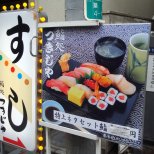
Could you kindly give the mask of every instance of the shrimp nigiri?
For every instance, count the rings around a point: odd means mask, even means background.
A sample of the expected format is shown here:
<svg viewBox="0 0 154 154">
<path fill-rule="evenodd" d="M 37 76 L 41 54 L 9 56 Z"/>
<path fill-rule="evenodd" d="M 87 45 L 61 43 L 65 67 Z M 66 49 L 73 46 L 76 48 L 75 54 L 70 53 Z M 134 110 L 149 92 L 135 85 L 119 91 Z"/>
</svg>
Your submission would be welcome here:
<svg viewBox="0 0 154 154">
<path fill-rule="evenodd" d="M 92 69 L 93 71 L 97 73 L 102 75 L 106 75 L 110 74 L 109 70 L 106 68 L 97 64 L 89 63 L 85 63 L 81 64 L 81 67 L 84 67 Z"/>
<path fill-rule="evenodd" d="M 75 70 L 81 71 L 85 73 L 85 74 L 92 75 L 90 74 L 94 72 L 92 69 L 84 67 L 80 67 L 75 69 Z"/>
</svg>

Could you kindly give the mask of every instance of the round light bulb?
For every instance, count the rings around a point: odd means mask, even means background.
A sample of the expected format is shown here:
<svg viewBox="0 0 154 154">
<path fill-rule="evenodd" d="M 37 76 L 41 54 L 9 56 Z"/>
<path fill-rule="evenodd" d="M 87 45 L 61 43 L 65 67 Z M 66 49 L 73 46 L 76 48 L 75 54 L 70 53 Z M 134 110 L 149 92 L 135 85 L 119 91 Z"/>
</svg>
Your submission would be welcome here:
<svg viewBox="0 0 154 154">
<path fill-rule="evenodd" d="M 1 8 L 5 11 L 8 9 L 6 8 L 8 7 L 4 6 Z"/>
<path fill-rule="evenodd" d="M 41 54 L 42 54 L 42 50 L 41 48 L 38 52 Z"/>
<path fill-rule="evenodd" d="M 46 20 L 46 18 L 44 17 L 40 17 L 40 22 L 45 22 Z"/>
<path fill-rule="evenodd" d="M 35 3 L 34 2 L 30 2 L 31 9 L 32 8 L 36 7 L 35 6 Z"/>
<path fill-rule="evenodd" d="M 10 7 L 10 10 L 14 10 L 14 6 L 12 4 Z"/>
<path fill-rule="evenodd" d="M 39 99 L 39 103 L 42 104 L 43 100 L 42 102 L 42 99 Z"/>
<path fill-rule="evenodd" d="M 43 11 L 43 7 L 41 6 L 40 5 L 38 10 L 39 12 Z"/>
<path fill-rule="evenodd" d="M 39 33 L 42 33 L 43 32 L 43 28 L 39 28 Z"/>
<path fill-rule="evenodd" d="M 39 127 L 38 130 L 38 131 L 42 132 L 43 131 L 43 127 Z"/>
<path fill-rule="evenodd" d="M 40 68 L 39 73 L 42 74 L 42 69 L 41 70 Z"/>
<path fill-rule="evenodd" d="M 28 5 L 25 1 L 23 4 L 24 9 L 25 8 L 27 8 L 27 4 Z"/>
<path fill-rule="evenodd" d="M 39 63 L 42 63 L 42 59 L 41 60 L 40 58 Z"/>
<path fill-rule="evenodd" d="M 39 83 L 42 84 L 42 80 L 39 80 Z"/>
<path fill-rule="evenodd" d="M 41 113 L 42 113 L 42 109 L 38 109 L 38 112 Z"/>
<path fill-rule="evenodd" d="M 41 136 L 39 137 L 38 138 L 39 141 L 43 141 L 43 137 Z"/>
<path fill-rule="evenodd" d="M 41 152 L 43 150 L 43 146 L 38 146 L 38 148 Z"/>
<path fill-rule="evenodd" d="M 19 9 L 20 9 L 20 4 L 16 4 L 16 8 Z"/>
<path fill-rule="evenodd" d="M 41 94 L 42 93 L 42 89 L 39 89 L 38 92 L 39 93 Z"/>
<path fill-rule="evenodd" d="M 39 44 L 43 45 L 41 44 L 43 44 L 43 40 L 41 38 L 39 41 Z"/>
</svg>

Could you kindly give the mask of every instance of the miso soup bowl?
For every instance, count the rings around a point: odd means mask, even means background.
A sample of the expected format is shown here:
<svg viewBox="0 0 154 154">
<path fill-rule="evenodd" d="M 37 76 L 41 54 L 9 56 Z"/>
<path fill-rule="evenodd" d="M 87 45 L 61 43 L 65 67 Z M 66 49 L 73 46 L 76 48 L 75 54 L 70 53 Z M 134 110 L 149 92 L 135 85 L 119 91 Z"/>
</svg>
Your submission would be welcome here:
<svg viewBox="0 0 154 154">
<path fill-rule="evenodd" d="M 111 72 L 116 69 L 120 66 L 124 58 L 126 51 L 126 45 L 123 40 L 120 39 L 115 37 L 110 36 L 108 37 L 104 37 L 97 40 L 94 46 L 94 50 L 96 61 L 99 65 L 101 65 L 109 69 Z M 120 49 L 122 52 L 122 54 L 118 56 L 114 57 L 110 57 L 101 55 L 97 52 L 98 45 L 100 48 L 100 46 L 102 47 L 107 45 L 111 45 L 115 46 L 115 47 Z M 115 51 L 111 51 L 112 54 Z"/>
</svg>

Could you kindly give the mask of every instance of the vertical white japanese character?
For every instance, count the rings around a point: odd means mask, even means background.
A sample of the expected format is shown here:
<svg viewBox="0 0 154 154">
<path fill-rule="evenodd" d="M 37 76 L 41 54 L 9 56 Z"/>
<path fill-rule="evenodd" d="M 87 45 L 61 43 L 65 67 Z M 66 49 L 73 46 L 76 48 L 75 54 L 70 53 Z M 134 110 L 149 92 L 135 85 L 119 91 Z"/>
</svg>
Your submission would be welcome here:
<svg viewBox="0 0 154 154">
<path fill-rule="evenodd" d="M 57 42 L 56 45 L 56 49 L 54 50 L 59 50 L 60 52 L 64 52 L 64 50 L 65 48 L 63 43 L 59 42 Z"/>
<path fill-rule="evenodd" d="M 46 54 L 45 61 L 46 65 L 48 66 L 52 66 L 53 64 L 53 55 L 50 55 Z"/>
<path fill-rule="evenodd" d="M 98 5 L 95 1 L 93 4 L 93 8 L 98 8 Z"/>
<path fill-rule="evenodd" d="M 45 45 L 44 46 L 44 51 L 49 54 L 53 52 L 53 46 L 52 42 L 47 41 Z"/>
<path fill-rule="evenodd" d="M 59 28 L 56 32 L 55 36 L 56 35 L 55 41 L 56 40 L 65 40 L 64 31 L 63 29 L 59 30 Z"/>
<path fill-rule="evenodd" d="M 47 37 L 47 41 L 52 41 L 54 38 L 54 33 L 51 31 L 50 31 L 46 34 L 44 35 Z"/>
<path fill-rule="evenodd" d="M 50 67 L 46 67 L 45 70 L 45 74 L 47 77 L 48 78 L 52 77 L 50 76 L 53 75 L 53 71 Z"/>
</svg>

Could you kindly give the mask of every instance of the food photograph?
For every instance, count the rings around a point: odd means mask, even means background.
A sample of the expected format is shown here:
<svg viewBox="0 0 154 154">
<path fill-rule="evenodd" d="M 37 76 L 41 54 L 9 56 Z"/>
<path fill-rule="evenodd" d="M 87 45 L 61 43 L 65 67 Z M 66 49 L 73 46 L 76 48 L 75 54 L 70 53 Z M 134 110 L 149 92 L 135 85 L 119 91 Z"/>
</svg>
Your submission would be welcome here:
<svg viewBox="0 0 154 154">
<path fill-rule="evenodd" d="M 142 134 L 144 110 L 144 91 L 146 79 L 146 71 L 148 54 L 149 40 L 150 24 L 143 23 L 145 24 L 111 24 L 95 26 L 81 27 L 61 27 L 45 28 L 43 34 L 43 58 L 42 65 L 43 95 L 42 93 L 43 100 L 42 109 L 43 107 L 42 119 L 47 122 L 73 129 L 78 129 L 78 127 L 83 127 L 87 131 L 105 139 L 138 148 L 141 148 L 142 144 Z M 131 129 L 135 130 L 135 134 L 129 134 L 136 136 L 133 138 L 116 133 L 116 128 L 111 131 L 112 124 L 122 129 Z M 97 124 L 102 122 L 103 130 L 97 129 Z M 63 115 L 63 120 L 58 120 L 58 116 Z M 76 121 L 80 119 L 80 123 Z M 95 123 L 94 128 L 92 125 Z M 65 118 L 67 118 L 65 123 Z"/>
</svg>

